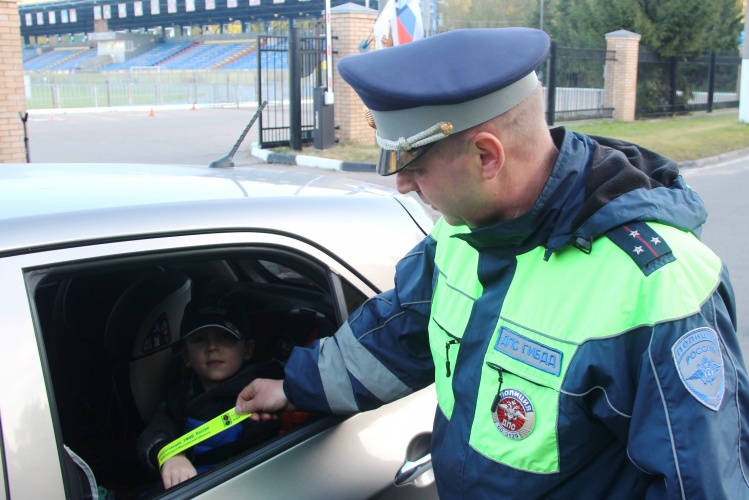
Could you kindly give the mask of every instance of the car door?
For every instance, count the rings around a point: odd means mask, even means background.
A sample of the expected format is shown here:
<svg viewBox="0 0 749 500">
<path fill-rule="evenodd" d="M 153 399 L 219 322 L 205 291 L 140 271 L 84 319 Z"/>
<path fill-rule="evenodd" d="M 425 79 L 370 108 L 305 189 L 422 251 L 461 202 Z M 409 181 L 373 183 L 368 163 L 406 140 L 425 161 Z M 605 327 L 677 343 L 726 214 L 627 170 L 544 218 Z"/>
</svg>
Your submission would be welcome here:
<svg viewBox="0 0 749 500">
<path fill-rule="evenodd" d="M 319 321 L 316 333 L 330 334 L 363 299 L 376 293 L 366 276 L 355 269 L 358 263 L 342 262 L 323 248 L 289 235 L 242 231 L 140 239 L 65 248 L 8 256 L 0 259 L 2 326 L 7 362 L 0 365 L 3 454 L 6 474 L 6 491 L 12 498 L 82 498 L 86 488 L 78 466 L 71 465 L 65 445 L 91 469 L 101 490 L 147 498 L 158 478 L 149 478 L 133 459 L 133 441 L 161 396 L 173 368 L 177 342 L 174 325 L 188 292 L 183 278 L 193 288 L 229 281 L 239 283 L 266 323 L 285 314 L 284 321 L 303 318 L 306 325 Z M 393 487 L 394 477 L 405 461 L 428 460 L 428 446 L 435 403 L 434 391 L 431 387 L 379 409 L 350 417 L 314 415 L 268 442 L 231 459 L 212 470 L 166 492 L 165 497 L 231 498 L 242 495 L 257 498 L 404 498 L 437 497 L 430 471 L 404 486 Z M 132 329 L 139 332 L 123 338 L 120 321 L 133 321 L 134 315 L 120 309 L 154 292 L 154 283 L 169 276 L 164 296 L 156 296 L 156 309 L 139 313 L 145 318 Z M 266 356 L 277 356 L 279 349 L 266 343 Z M 283 347 L 297 341 L 275 342 Z"/>
</svg>

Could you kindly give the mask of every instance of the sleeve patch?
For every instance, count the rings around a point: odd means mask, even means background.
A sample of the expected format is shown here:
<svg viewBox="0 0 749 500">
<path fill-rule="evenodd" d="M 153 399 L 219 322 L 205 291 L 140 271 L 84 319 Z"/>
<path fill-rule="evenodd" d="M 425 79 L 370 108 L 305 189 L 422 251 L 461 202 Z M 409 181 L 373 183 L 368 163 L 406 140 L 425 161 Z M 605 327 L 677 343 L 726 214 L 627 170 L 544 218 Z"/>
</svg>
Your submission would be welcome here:
<svg viewBox="0 0 749 500">
<path fill-rule="evenodd" d="M 720 409 L 725 390 L 724 361 L 717 334 L 712 328 L 702 327 L 693 330 L 685 334 L 674 343 L 671 349 L 678 374 L 682 382 L 692 396 L 709 409 L 716 411 Z"/>
<path fill-rule="evenodd" d="M 647 277 L 661 267 L 675 260 L 669 245 L 650 226 L 643 222 L 633 222 L 621 226 L 606 233 L 608 238 L 630 256 Z"/>
</svg>

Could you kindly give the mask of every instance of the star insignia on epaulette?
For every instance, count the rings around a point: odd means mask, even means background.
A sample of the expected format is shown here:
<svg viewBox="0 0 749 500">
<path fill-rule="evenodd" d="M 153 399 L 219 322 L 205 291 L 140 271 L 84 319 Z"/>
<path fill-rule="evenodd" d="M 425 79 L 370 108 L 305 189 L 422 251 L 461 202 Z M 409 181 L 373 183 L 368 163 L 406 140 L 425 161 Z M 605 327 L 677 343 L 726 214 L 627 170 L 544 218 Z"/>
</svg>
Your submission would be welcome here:
<svg viewBox="0 0 749 500">
<path fill-rule="evenodd" d="M 606 232 L 607 237 L 624 251 L 640 268 L 644 274 L 648 276 L 663 266 L 676 260 L 667 242 L 648 223 L 639 221 L 625 224 Z"/>
</svg>

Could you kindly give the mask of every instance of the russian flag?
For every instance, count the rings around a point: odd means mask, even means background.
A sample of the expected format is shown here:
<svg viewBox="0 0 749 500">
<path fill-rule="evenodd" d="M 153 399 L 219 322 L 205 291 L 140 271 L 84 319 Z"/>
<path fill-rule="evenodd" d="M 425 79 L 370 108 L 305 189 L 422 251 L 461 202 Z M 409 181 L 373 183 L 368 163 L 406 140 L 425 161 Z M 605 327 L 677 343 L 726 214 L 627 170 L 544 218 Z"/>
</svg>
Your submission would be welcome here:
<svg viewBox="0 0 749 500">
<path fill-rule="evenodd" d="M 383 9 L 375 23 L 373 30 L 376 50 L 410 42 L 423 38 L 424 34 L 419 0 L 389 0 Z"/>
<path fill-rule="evenodd" d="M 419 0 L 402 0 L 397 7 L 397 31 L 398 43 L 402 44 L 423 38 L 423 25 L 421 16 L 421 12 L 419 4 Z"/>
</svg>

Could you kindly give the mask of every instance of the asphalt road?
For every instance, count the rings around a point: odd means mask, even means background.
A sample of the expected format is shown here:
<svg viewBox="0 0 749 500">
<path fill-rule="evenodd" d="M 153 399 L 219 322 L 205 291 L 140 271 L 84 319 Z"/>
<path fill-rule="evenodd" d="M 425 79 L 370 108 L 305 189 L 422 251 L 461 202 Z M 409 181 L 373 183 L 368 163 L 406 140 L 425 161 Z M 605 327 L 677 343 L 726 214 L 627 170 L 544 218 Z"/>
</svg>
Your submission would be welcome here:
<svg viewBox="0 0 749 500">
<path fill-rule="evenodd" d="M 747 219 L 749 215 L 749 158 L 743 158 L 717 165 L 684 171 L 683 175 L 689 185 L 700 194 L 708 210 L 708 219 L 703 229 L 702 240 L 722 258 L 728 269 L 733 286 L 737 304 L 739 338 L 745 359 L 749 361 L 749 261 L 746 257 L 746 250 L 749 246 L 749 231 L 747 231 Z"/>
<path fill-rule="evenodd" d="M 151 108 L 132 108 L 122 111 L 106 111 L 58 113 L 30 113 L 28 124 L 29 149 L 32 162 L 88 162 L 198 164 L 207 165 L 229 153 L 253 116 L 255 109 L 195 109 L 173 110 L 155 109 L 151 117 Z M 237 165 L 256 163 L 260 161 L 250 155 L 252 141 L 257 142 L 257 124 L 251 129 L 234 157 Z"/>
<path fill-rule="evenodd" d="M 254 115 L 255 109 L 195 109 L 171 110 L 155 109 L 152 117 L 151 108 L 131 109 L 119 111 L 98 111 L 61 113 L 31 112 L 28 124 L 29 149 L 31 161 L 36 163 L 59 162 L 64 163 L 85 162 L 142 163 L 206 165 L 229 154 Z M 255 124 L 240 145 L 233 159 L 236 167 L 267 165 L 262 160 L 251 155 L 251 144 L 257 141 L 257 124 Z M 394 176 L 383 178 L 371 172 L 344 172 L 325 170 L 327 175 L 339 175 L 395 188 Z M 269 168 L 289 170 L 307 170 L 310 168 L 285 165 L 273 165 Z"/>
<path fill-rule="evenodd" d="M 226 156 L 235 144 L 254 114 L 254 109 L 239 109 L 156 110 L 151 117 L 149 108 L 112 112 L 97 112 L 58 114 L 31 114 L 28 125 L 31 162 L 91 162 L 189 164 L 209 165 L 213 161 Z M 724 259 L 731 274 L 737 299 L 740 340 L 744 354 L 749 356 L 749 261 L 745 256 L 749 243 L 749 234 L 746 230 L 746 219 L 749 211 L 749 158 L 683 171 L 688 182 L 703 198 L 711 214 L 703 232 L 703 240 Z M 257 127 L 253 126 L 234 157 L 236 167 L 264 165 L 261 160 L 251 155 L 251 144 L 257 140 Z M 383 177 L 367 172 L 343 172 L 327 170 L 326 175 L 342 176 L 394 187 L 395 176 Z M 290 170 L 309 170 L 309 167 L 272 165 L 268 168 Z"/>
</svg>

